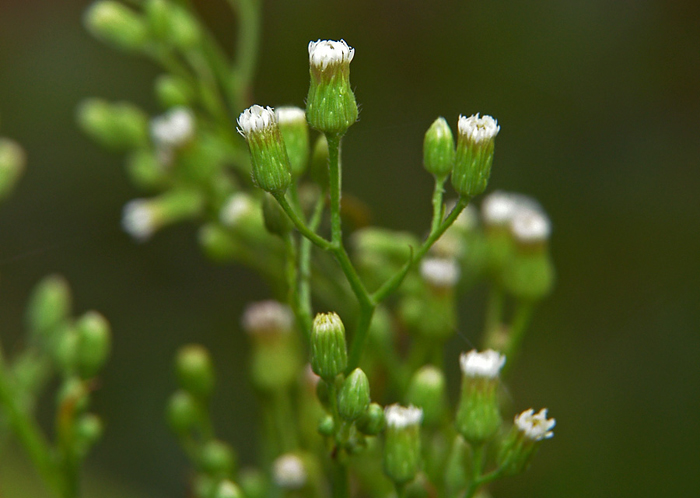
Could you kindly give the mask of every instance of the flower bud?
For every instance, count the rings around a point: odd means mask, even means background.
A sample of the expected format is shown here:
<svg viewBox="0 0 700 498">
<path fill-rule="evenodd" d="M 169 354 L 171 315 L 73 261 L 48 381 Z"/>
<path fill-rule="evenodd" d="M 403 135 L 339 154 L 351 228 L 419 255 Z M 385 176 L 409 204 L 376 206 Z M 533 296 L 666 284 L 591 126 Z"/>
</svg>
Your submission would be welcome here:
<svg viewBox="0 0 700 498">
<path fill-rule="evenodd" d="M 308 474 L 303 461 L 299 456 L 291 453 L 287 453 L 279 457 L 274 461 L 272 474 L 274 482 L 282 489 L 295 490 L 303 488 L 307 482 Z"/>
<path fill-rule="evenodd" d="M 197 402 L 193 396 L 189 392 L 182 390 L 178 390 L 169 399 L 166 411 L 166 418 L 171 429 L 178 435 L 184 435 L 195 427 L 200 418 L 200 410 Z"/>
<path fill-rule="evenodd" d="M 32 333 L 44 338 L 68 319 L 71 312 L 72 300 L 70 289 L 67 282 L 62 276 L 52 275 L 45 278 L 34 288 L 27 307 L 27 324 Z"/>
<path fill-rule="evenodd" d="M 184 107 L 177 107 L 170 110 L 166 113 L 151 120 L 150 131 L 153 141 L 158 149 L 170 150 L 184 146 L 191 141 L 195 133 L 195 119 L 191 109 Z"/>
<path fill-rule="evenodd" d="M 77 365 L 79 337 L 75 328 L 69 325 L 65 325 L 56 330 L 55 341 L 52 346 L 51 353 L 54 361 L 63 374 L 67 375 L 74 373 Z"/>
<path fill-rule="evenodd" d="M 477 114 L 469 117 L 460 116 L 458 124 L 458 137 L 455 163 L 452 173 L 451 180 L 454 188 L 461 196 L 472 197 L 483 192 L 486 188 L 490 175 L 493 158 L 495 138 L 501 128 L 491 116 L 485 116 L 481 118 Z"/>
<path fill-rule="evenodd" d="M 329 437 L 333 436 L 335 433 L 335 423 L 331 415 L 327 415 L 319 421 L 318 427 L 318 431 L 322 436 Z"/>
<path fill-rule="evenodd" d="M 329 188 L 329 154 L 328 143 L 325 135 L 321 134 L 317 139 L 314 145 L 309 171 L 311 179 L 320 187 L 325 191 Z"/>
<path fill-rule="evenodd" d="M 145 46 L 148 36 L 148 29 L 143 17 L 118 1 L 104 0 L 93 3 L 85 13 L 84 22 L 88 31 L 97 38 L 120 49 L 127 50 L 139 50 Z"/>
<path fill-rule="evenodd" d="M 87 99 L 80 104 L 77 113 L 78 123 L 85 133 L 103 146 L 118 150 L 127 150 L 144 146 L 148 139 L 148 118 L 144 112 L 134 105 L 126 102 L 111 103 L 98 99 Z"/>
<path fill-rule="evenodd" d="M 199 214 L 203 207 L 203 198 L 200 192 L 183 188 L 169 191 L 157 197 L 150 199 L 136 199 L 129 202 L 124 206 L 122 217 L 122 228 L 137 241 L 142 242 L 150 238 L 156 231 L 165 226 L 183 220 L 192 218 Z"/>
<path fill-rule="evenodd" d="M 384 428 L 386 424 L 386 420 L 384 410 L 378 403 L 371 403 L 368 407 L 364 414 L 362 414 L 356 423 L 358 430 L 364 434 L 372 436 L 379 434 Z"/>
<path fill-rule="evenodd" d="M 231 475 L 235 467 L 235 456 L 233 450 L 226 443 L 214 439 L 209 441 L 202 447 L 199 461 L 201 469 L 210 476 L 218 478 L 226 477 Z"/>
<path fill-rule="evenodd" d="M 190 107 L 194 99 L 195 92 L 188 82 L 181 78 L 170 74 L 165 74 L 158 77 L 155 82 L 155 92 L 160 104 L 167 108 L 178 107 Z"/>
<path fill-rule="evenodd" d="M 213 367 L 209 353 L 203 346 L 196 344 L 192 344 L 181 347 L 177 353 L 175 363 L 177 376 L 179 385 L 194 396 L 198 398 L 208 398 L 213 391 L 215 380 L 215 376 Z"/>
<path fill-rule="evenodd" d="M 294 178 L 298 178 L 305 172 L 309 159 L 310 152 L 308 124 L 306 120 L 305 111 L 297 107 L 278 107 L 275 112 L 278 122 L 281 135 L 284 142 L 291 167 L 291 171 Z"/>
<path fill-rule="evenodd" d="M 481 445 L 493 437 L 499 429 L 501 424 L 501 418 L 496 393 L 499 382 L 498 375 L 505 362 L 505 357 L 494 350 L 487 350 L 483 352 L 473 350 L 468 353 L 463 353 L 460 358 L 460 365 L 462 372 L 462 388 L 456 418 L 457 429 L 464 439 L 473 445 Z"/>
<path fill-rule="evenodd" d="M 0 138 L 0 200 L 5 198 L 10 194 L 25 168 L 26 158 L 24 151 L 16 142 L 6 138 Z"/>
<path fill-rule="evenodd" d="M 239 487 L 231 481 L 227 479 L 220 481 L 214 492 L 213 498 L 243 498 L 244 495 Z"/>
<path fill-rule="evenodd" d="M 422 410 L 413 406 L 405 407 L 395 404 L 385 408 L 386 425 L 383 464 L 386 475 L 398 486 L 403 486 L 414 479 L 421 466 L 421 454 L 420 425 L 422 418 Z"/>
<path fill-rule="evenodd" d="M 437 368 L 431 365 L 426 365 L 417 371 L 413 376 L 410 381 L 406 395 L 406 401 L 410 404 L 418 407 L 423 410 L 423 421 L 426 426 L 435 426 L 442 422 L 447 406 L 445 380 L 443 373 Z"/>
<path fill-rule="evenodd" d="M 261 189 L 274 194 L 284 193 L 291 183 L 291 167 L 278 125 L 277 118 L 272 108 L 255 105 L 242 112 L 238 119 L 238 131 L 247 141 L 251 155 L 253 171 L 252 171 L 254 183 Z"/>
<path fill-rule="evenodd" d="M 423 162 L 425 169 L 439 179 L 445 179 L 450 173 L 454 165 L 455 157 L 455 144 L 452 132 L 446 120 L 442 116 L 434 121 L 425 135 L 423 149 Z"/>
<path fill-rule="evenodd" d="M 327 382 L 331 382 L 336 376 L 344 371 L 347 366 L 347 352 L 344 326 L 339 316 L 335 312 L 317 314 L 313 323 L 311 337 L 311 363 L 314 372 Z"/>
<path fill-rule="evenodd" d="M 198 234 L 198 242 L 202 248 L 207 257 L 216 262 L 226 262 L 235 258 L 241 252 L 241 245 L 235 236 L 218 224 L 214 223 L 208 223 L 200 227 Z"/>
<path fill-rule="evenodd" d="M 75 326 L 77 333 L 77 362 L 78 370 L 82 378 L 87 379 L 94 377 L 104 365 L 109 355 L 111 347 L 111 332 L 109 324 L 105 318 L 97 312 L 91 311 L 82 316 L 76 323 Z"/>
<path fill-rule="evenodd" d="M 360 368 L 356 368 L 345 380 L 338 395 L 338 408 L 340 416 L 349 421 L 357 420 L 367 409 L 370 403 L 370 389 L 368 379 L 366 375 Z"/>
<path fill-rule="evenodd" d="M 515 424 L 504 440 L 498 453 L 497 462 L 506 475 L 512 475 L 520 473 L 526 469 L 534 454 L 543 440 L 553 437 L 552 429 L 557 421 L 553 419 L 547 419 L 547 409 L 543 408 L 536 415 L 533 409 L 529 409 L 516 416 L 514 420 Z"/>
<path fill-rule="evenodd" d="M 128 158 L 126 164 L 127 172 L 132 182 L 138 187 L 145 190 L 160 190 L 167 185 L 169 177 L 167 167 L 161 163 L 154 151 L 146 149 L 140 149 L 133 152 Z"/>
<path fill-rule="evenodd" d="M 306 116 L 310 125 L 321 132 L 334 135 L 343 135 L 351 125 L 357 121 L 358 109 L 355 98 L 349 83 L 349 65 L 354 56 L 354 49 L 348 46 L 345 41 L 318 40 L 309 44 L 310 86 L 307 98 Z"/>
<path fill-rule="evenodd" d="M 266 475 L 257 468 L 249 467 L 241 470 L 239 474 L 238 480 L 244 496 L 247 498 L 266 498 L 269 494 L 269 483 Z"/>
</svg>

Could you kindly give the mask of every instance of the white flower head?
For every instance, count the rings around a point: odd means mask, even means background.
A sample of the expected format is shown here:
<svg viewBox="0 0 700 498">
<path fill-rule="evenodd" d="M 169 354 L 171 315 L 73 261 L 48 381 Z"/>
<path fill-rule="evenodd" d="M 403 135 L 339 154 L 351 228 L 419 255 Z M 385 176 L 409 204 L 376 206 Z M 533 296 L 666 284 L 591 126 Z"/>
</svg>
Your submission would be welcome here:
<svg viewBox="0 0 700 498">
<path fill-rule="evenodd" d="M 273 478 L 275 482 L 280 488 L 287 489 L 300 489 L 306 484 L 307 478 L 307 472 L 301 459 L 296 455 L 289 453 L 281 456 L 276 459 L 273 464 Z"/>
<path fill-rule="evenodd" d="M 242 326 L 244 330 L 250 334 L 264 333 L 269 332 L 289 332 L 293 329 L 294 317 L 291 310 L 288 306 L 273 300 L 268 300 L 249 304 L 245 310 L 242 319 Z"/>
<path fill-rule="evenodd" d="M 308 47 L 310 65 L 324 71 L 330 65 L 345 63 L 350 63 L 354 56 L 355 50 L 351 47 L 343 40 L 338 41 L 326 40 L 319 40 L 315 42 L 311 41 Z"/>
<path fill-rule="evenodd" d="M 551 223 L 545 213 L 538 209 L 522 208 L 515 212 L 510 223 L 511 232 L 518 241 L 524 243 L 534 243 L 546 241 L 549 237 L 551 233 Z"/>
<path fill-rule="evenodd" d="M 194 136 L 195 126 L 195 121 L 193 113 L 190 109 L 183 107 L 178 107 L 172 109 L 165 114 L 155 118 L 151 122 L 150 128 L 152 137 L 158 148 L 169 149 L 178 147 L 188 142 Z"/>
<path fill-rule="evenodd" d="M 286 106 L 282 107 L 275 108 L 275 113 L 279 124 L 294 123 L 301 122 L 306 123 L 306 115 L 304 110 L 298 107 L 292 106 Z"/>
<path fill-rule="evenodd" d="M 423 409 L 411 405 L 405 407 L 398 404 L 393 404 L 385 408 L 385 415 L 387 426 L 397 429 L 401 429 L 406 427 L 420 424 L 423 416 Z"/>
<path fill-rule="evenodd" d="M 257 214 L 259 210 L 259 206 L 253 201 L 252 197 L 247 194 L 242 192 L 238 192 L 231 195 L 227 200 L 221 209 L 219 215 L 219 219 L 222 224 L 229 227 L 235 227 L 245 218 L 251 214 Z"/>
<path fill-rule="evenodd" d="M 253 105 L 241 113 L 237 121 L 238 126 L 237 131 L 247 139 L 250 134 L 254 134 L 269 130 L 277 125 L 277 117 L 272 107 L 264 107 L 257 105 Z"/>
<path fill-rule="evenodd" d="M 539 412 L 535 414 L 533 409 L 529 409 L 515 416 L 514 422 L 519 431 L 523 433 L 528 438 L 534 441 L 538 441 L 553 437 L 552 429 L 556 423 L 556 419 L 547 419 L 547 409 L 543 408 Z"/>
<path fill-rule="evenodd" d="M 127 203 L 123 208 L 121 224 L 123 229 L 132 237 L 139 241 L 144 241 L 150 238 L 157 229 L 157 222 L 154 210 L 149 201 L 145 199 L 136 199 Z"/>
<path fill-rule="evenodd" d="M 516 214 L 521 211 L 525 210 L 541 212 L 543 211 L 538 202 L 532 198 L 522 194 L 500 191 L 494 191 L 483 200 L 481 207 L 482 218 L 485 224 L 490 225 L 500 225 L 504 226 L 510 224 Z"/>
<path fill-rule="evenodd" d="M 495 119 L 490 116 L 485 115 L 481 118 L 478 113 L 467 118 L 461 114 L 458 121 L 458 130 L 460 135 L 465 137 L 472 142 L 478 143 L 494 139 L 500 130 L 500 127 Z"/>
<path fill-rule="evenodd" d="M 496 378 L 499 374 L 501 369 L 504 365 L 506 360 L 505 356 L 493 350 L 490 349 L 482 352 L 475 350 L 465 353 L 460 356 L 460 364 L 463 374 L 468 377 Z"/>
<path fill-rule="evenodd" d="M 421 261 L 420 272 L 422 277 L 426 282 L 435 287 L 442 288 L 447 288 L 454 287 L 458 281 L 460 276 L 460 269 L 459 265 L 455 259 L 429 258 Z"/>
</svg>

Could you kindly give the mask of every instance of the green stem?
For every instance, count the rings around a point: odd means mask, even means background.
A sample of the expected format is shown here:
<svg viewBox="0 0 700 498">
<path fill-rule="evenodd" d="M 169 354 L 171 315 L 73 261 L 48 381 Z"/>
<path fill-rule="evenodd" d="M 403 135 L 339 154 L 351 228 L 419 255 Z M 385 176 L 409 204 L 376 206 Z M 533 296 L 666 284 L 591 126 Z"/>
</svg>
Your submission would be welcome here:
<svg viewBox="0 0 700 498">
<path fill-rule="evenodd" d="M 62 495 L 65 488 L 64 480 L 59 468 L 55 464 L 50 446 L 44 437 L 39 427 L 29 415 L 23 412 L 17 404 L 5 365 L 1 348 L 0 350 L 0 406 L 6 415 L 10 425 L 19 440 L 24 447 L 35 467 L 44 480 L 57 494 Z"/>
<path fill-rule="evenodd" d="M 246 108 L 251 100 L 251 90 L 259 49 L 261 18 L 261 0 L 228 0 L 231 7 L 238 15 L 238 33 L 236 50 L 237 54 L 233 70 L 233 76 L 236 90 L 233 95 L 234 101 L 234 106 L 237 111 Z"/>
<path fill-rule="evenodd" d="M 340 148 L 341 136 L 339 135 L 326 133 L 326 138 L 328 143 L 329 161 L 329 174 L 330 186 L 329 190 L 330 198 L 331 228 L 331 239 L 334 244 L 340 246 L 342 243 L 341 204 L 342 180 L 342 168 L 340 160 Z"/>
<path fill-rule="evenodd" d="M 286 389 L 278 389 L 272 395 L 272 399 L 273 409 L 277 432 L 277 438 L 279 442 L 281 453 L 287 453 L 297 448 L 296 431 L 294 424 L 293 410 L 289 393 Z"/>
<path fill-rule="evenodd" d="M 310 339 L 310 333 L 312 328 L 313 318 L 310 287 L 311 273 L 311 241 L 307 238 L 301 238 L 298 257 L 299 263 L 298 308 L 301 323 L 302 321 L 303 332 L 308 343 Z M 321 194 L 318 199 L 309 223 L 310 230 L 314 232 L 320 223 L 325 203 L 324 197 Z"/>
<path fill-rule="evenodd" d="M 417 252 L 415 256 L 414 264 L 418 263 L 433 245 L 454 222 L 468 204 L 470 200 L 470 197 L 460 196 L 459 200 L 448 216 L 439 225 L 436 230 L 431 230 L 431 233 Z"/>
<path fill-rule="evenodd" d="M 502 375 L 505 375 L 512 368 L 513 362 L 517 354 L 518 350 L 531 319 L 534 311 L 534 306 L 533 302 L 520 300 L 517 303 L 508 333 L 507 345 L 505 349 L 504 353 L 509 360 L 503 370 Z"/>
<path fill-rule="evenodd" d="M 481 445 L 473 446 L 472 456 L 471 477 L 471 481 L 468 487 L 464 498 L 472 498 L 482 484 L 483 484 L 481 476 L 483 465 L 484 447 L 482 443 Z"/>
<path fill-rule="evenodd" d="M 307 227 L 305 223 L 291 206 L 284 195 L 285 194 L 280 192 L 272 194 L 300 233 L 316 245 L 325 250 L 331 250 L 333 246 L 331 242 L 318 235 L 313 231 Z"/>
<path fill-rule="evenodd" d="M 443 203 L 442 203 L 444 188 L 444 184 L 446 180 L 446 176 L 442 178 L 436 178 L 434 188 L 432 200 L 433 214 L 431 226 L 431 233 L 437 230 L 444 215 Z"/>
<path fill-rule="evenodd" d="M 484 337 L 484 344 L 487 348 L 500 349 L 497 344 L 497 338 L 502 326 L 504 302 L 504 292 L 502 287 L 495 283 L 490 287 L 485 317 L 483 337 Z"/>
</svg>

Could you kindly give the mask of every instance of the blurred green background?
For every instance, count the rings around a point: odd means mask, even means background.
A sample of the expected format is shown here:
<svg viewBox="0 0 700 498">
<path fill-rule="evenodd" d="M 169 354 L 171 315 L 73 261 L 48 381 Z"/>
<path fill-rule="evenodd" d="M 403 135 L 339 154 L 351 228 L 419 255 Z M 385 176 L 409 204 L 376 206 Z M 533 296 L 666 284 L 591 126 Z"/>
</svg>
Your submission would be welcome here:
<svg viewBox="0 0 700 498">
<path fill-rule="evenodd" d="M 265 1 L 262 52 L 255 93 L 257 104 L 303 104 L 308 82 L 307 41 L 343 38 L 357 50 L 351 76 L 361 108 L 360 122 L 350 130 L 344 146 L 345 186 L 374 208 L 376 224 L 423 233 L 429 222 L 431 179 L 421 168 L 422 135 L 435 117 L 443 114 L 454 125 L 459 114 L 489 113 L 502 124 L 490 188 L 521 191 L 538 198 L 551 215 L 554 227 L 552 246 L 558 272 L 557 292 L 540 307 L 510 388 L 516 408 L 548 406 L 558 422 L 555 439 L 545 445 L 529 473 L 497 485 L 495 496 L 578 497 L 695 496 L 700 486 L 698 451 L 700 444 L 700 134 L 700 3 L 694 0 L 369 1 Z M 220 379 L 215 409 L 221 434 L 239 449 L 243 461 L 251 461 L 255 447 L 249 436 L 255 413 L 244 377 L 247 345 L 237 325 L 244 303 L 268 296 L 257 275 L 239 267 L 218 267 L 206 261 L 196 246 L 193 226 L 166 229 L 147 244 L 135 244 L 118 227 L 122 204 L 139 195 L 127 181 L 120 157 L 106 153 L 80 133 L 74 123 L 75 105 L 86 96 L 131 100 L 157 114 L 151 84 L 158 71 L 150 63 L 117 53 L 90 38 L 81 26 L 81 14 L 90 2 L 74 0 L 3 0 L 0 4 L 0 133 L 21 142 L 28 154 L 28 170 L 13 197 L 0 208 L 0 333 L 7 352 L 20 348 L 24 304 L 32 286 L 46 273 L 59 272 L 71 281 L 78 312 L 96 308 L 107 316 L 115 332 L 115 349 L 94 406 L 107 422 L 106 436 L 89 461 L 88 474 L 134 491 L 131 496 L 184 497 L 186 462 L 162 420 L 163 406 L 174 385 L 170 359 L 180 343 L 198 341 L 212 349 Z M 235 42 L 234 20 L 223 0 L 194 2 L 228 48 Z M 12 487 L 17 461 L 0 461 L 0 496 L 21 497 Z M 475 340 L 480 307 L 465 299 L 464 336 Z"/>
</svg>

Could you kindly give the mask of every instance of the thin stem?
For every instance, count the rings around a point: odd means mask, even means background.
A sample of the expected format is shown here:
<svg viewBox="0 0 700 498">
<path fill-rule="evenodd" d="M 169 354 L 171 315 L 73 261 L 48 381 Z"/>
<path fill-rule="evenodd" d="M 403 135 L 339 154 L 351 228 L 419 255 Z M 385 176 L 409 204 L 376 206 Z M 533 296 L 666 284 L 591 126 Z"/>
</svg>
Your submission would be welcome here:
<svg viewBox="0 0 700 498">
<path fill-rule="evenodd" d="M 465 498 L 472 498 L 482 484 L 481 475 L 483 466 L 484 446 L 482 444 L 471 447 L 473 448 L 472 454 L 471 481 L 465 494 Z"/>
<path fill-rule="evenodd" d="M 414 264 L 418 263 L 433 245 L 454 222 L 468 204 L 471 198 L 464 196 L 460 196 L 459 200 L 448 216 L 441 223 L 436 230 L 431 230 L 431 233 L 417 252 L 415 256 Z"/>
<path fill-rule="evenodd" d="M 431 226 L 431 233 L 437 230 L 444 215 L 444 210 L 442 201 L 444 190 L 444 184 L 446 180 L 446 177 L 438 178 L 436 176 L 432 200 L 433 214 Z"/>
<path fill-rule="evenodd" d="M 368 304 L 370 305 L 360 307 L 360 315 L 353 338 L 348 359 L 348 365 L 346 372 L 351 372 L 359 366 L 360 361 L 368 335 L 369 329 L 375 308 L 376 308 L 376 304 Z"/>
<path fill-rule="evenodd" d="M 327 133 L 326 138 L 328 143 L 329 159 L 329 174 L 330 186 L 329 190 L 330 198 L 331 228 L 331 240 L 336 245 L 342 245 L 342 228 L 340 211 L 341 207 L 342 177 L 342 168 L 340 160 L 340 148 L 341 136 Z"/>
<path fill-rule="evenodd" d="M 308 343 L 313 321 L 310 285 L 311 275 L 311 241 L 307 238 L 301 238 L 298 257 L 299 273 L 298 295 L 297 295 L 300 320 L 302 323 L 303 333 Z M 309 223 L 310 230 L 315 231 L 320 223 L 325 203 L 324 196 L 320 195 L 318 199 Z"/>
<path fill-rule="evenodd" d="M 251 99 L 251 88 L 259 50 L 261 17 L 260 0 L 228 0 L 231 7 L 237 14 L 239 19 L 238 26 L 238 33 L 236 50 L 237 54 L 233 70 L 233 74 L 236 90 L 234 94 L 234 106 L 237 111 L 246 108 Z"/>
<path fill-rule="evenodd" d="M 504 376 L 512 367 L 513 362 L 528 326 L 530 322 L 535 308 L 533 302 L 521 300 L 517 303 L 508 333 L 507 345 L 505 349 L 504 353 L 509 360 L 507 369 L 504 365 L 503 374 Z"/>
<path fill-rule="evenodd" d="M 333 246 L 331 242 L 318 235 L 306 226 L 304 222 L 289 204 L 283 193 L 273 193 L 273 195 L 287 215 L 301 234 L 316 245 L 325 250 L 331 250 Z"/>
<path fill-rule="evenodd" d="M 503 317 L 504 300 L 505 296 L 502 287 L 495 282 L 490 288 L 489 293 L 485 317 L 484 330 L 483 334 L 485 347 L 498 349 L 497 344 L 497 337 L 502 325 Z"/>
</svg>

